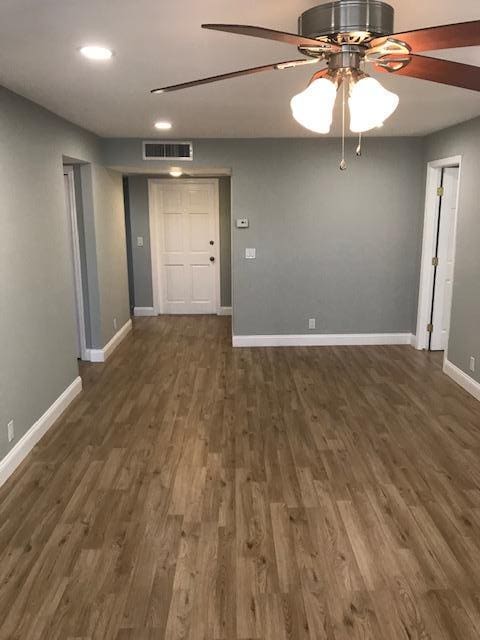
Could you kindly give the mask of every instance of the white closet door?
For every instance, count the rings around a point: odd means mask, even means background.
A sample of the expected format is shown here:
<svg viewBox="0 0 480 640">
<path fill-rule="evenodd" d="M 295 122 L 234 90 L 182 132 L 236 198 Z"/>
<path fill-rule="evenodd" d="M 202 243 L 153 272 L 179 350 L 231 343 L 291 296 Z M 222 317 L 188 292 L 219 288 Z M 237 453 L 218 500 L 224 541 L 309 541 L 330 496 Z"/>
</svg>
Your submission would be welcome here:
<svg viewBox="0 0 480 640">
<path fill-rule="evenodd" d="M 438 234 L 438 264 L 435 282 L 433 322 L 433 330 L 431 344 L 431 350 L 445 351 L 447 347 L 450 324 L 454 270 L 455 240 L 455 223 L 457 200 L 459 171 L 458 167 L 444 169 L 443 185 L 444 191 L 442 198 Z"/>
</svg>

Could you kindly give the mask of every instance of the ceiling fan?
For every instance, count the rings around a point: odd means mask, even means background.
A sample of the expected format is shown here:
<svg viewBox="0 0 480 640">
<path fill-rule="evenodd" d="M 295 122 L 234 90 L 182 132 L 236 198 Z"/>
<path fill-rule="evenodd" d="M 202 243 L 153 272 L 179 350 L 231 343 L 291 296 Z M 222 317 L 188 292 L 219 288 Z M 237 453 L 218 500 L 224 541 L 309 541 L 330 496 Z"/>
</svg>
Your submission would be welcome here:
<svg viewBox="0 0 480 640">
<path fill-rule="evenodd" d="M 338 0 L 316 6 L 302 13 L 298 21 L 298 35 L 256 26 L 223 24 L 203 24 L 203 28 L 266 39 L 293 45 L 306 57 L 299 59 L 265 65 L 151 90 L 155 95 L 265 71 L 290 69 L 311 64 L 326 63 L 324 67 L 315 73 L 305 91 L 292 98 L 291 105 L 293 117 L 304 127 L 318 133 L 329 133 L 332 122 L 334 106 L 338 89 L 342 89 L 343 99 L 342 122 L 344 151 L 346 100 L 350 110 L 350 130 L 361 134 L 357 155 L 361 155 L 361 135 L 365 132 L 380 126 L 397 108 L 400 99 L 365 72 L 366 63 L 371 63 L 377 71 L 423 79 L 480 92 L 480 67 L 419 55 L 421 52 L 480 45 L 480 20 L 421 29 L 403 33 L 394 33 L 394 8 L 379 0 Z M 339 168 L 346 169 L 344 156 Z"/>
</svg>

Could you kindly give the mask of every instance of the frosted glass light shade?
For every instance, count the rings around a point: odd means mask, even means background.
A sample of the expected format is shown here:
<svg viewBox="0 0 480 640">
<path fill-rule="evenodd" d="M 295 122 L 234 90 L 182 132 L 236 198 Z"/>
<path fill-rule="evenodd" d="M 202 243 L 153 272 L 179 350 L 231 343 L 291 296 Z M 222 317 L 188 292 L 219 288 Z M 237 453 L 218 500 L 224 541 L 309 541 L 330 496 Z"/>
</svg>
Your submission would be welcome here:
<svg viewBox="0 0 480 640">
<path fill-rule="evenodd" d="M 324 134 L 329 133 L 331 127 L 333 116 L 333 110 L 337 93 L 337 87 L 335 83 L 326 78 L 321 78 L 314 81 L 302 92 L 293 97 L 291 101 L 291 106 L 292 114 L 295 120 L 304 127 L 314 132 Z"/>
<path fill-rule="evenodd" d="M 350 127 L 351 131 L 356 133 L 365 132 L 382 125 L 386 119 L 392 115 L 398 106 L 399 102 L 399 97 L 395 94 L 385 89 L 376 79 L 369 77 L 365 77 L 354 84 L 351 90 L 349 99 L 350 117 Z"/>
</svg>

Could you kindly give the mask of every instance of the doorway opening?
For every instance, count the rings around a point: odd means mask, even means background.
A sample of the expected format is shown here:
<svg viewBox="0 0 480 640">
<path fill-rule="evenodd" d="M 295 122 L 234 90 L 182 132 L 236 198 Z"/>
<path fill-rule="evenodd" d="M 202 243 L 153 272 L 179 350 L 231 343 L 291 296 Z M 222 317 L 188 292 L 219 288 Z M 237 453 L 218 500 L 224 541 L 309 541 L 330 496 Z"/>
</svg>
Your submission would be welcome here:
<svg viewBox="0 0 480 640">
<path fill-rule="evenodd" d="M 417 327 L 417 348 L 431 351 L 444 352 L 446 356 L 450 326 L 454 273 L 457 218 L 460 187 L 461 156 L 434 161 L 428 164 L 427 173 L 426 201 L 424 227 Z"/>
<path fill-rule="evenodd" d="M 89 360 L 88 356 L 86 342 L 86 337 L 84 303 L 79 232 L 75 190 L 75 176 L 73 166 L 63 166 L 65 197 L 65 203 L 70 242 L 69 245 L 70 250 L 71 278 L 72 286 L 74 291 L 75 307 L 75 318 L 77 338 L 77 358 L 81 360 Z"/>
</svg>

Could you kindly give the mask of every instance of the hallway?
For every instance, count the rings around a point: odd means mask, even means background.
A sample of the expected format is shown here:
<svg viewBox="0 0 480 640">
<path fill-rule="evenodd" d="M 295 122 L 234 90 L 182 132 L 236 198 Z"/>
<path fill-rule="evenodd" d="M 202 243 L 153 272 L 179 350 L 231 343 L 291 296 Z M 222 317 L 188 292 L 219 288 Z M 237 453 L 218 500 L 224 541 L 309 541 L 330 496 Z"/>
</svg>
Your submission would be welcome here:
<svg viewBox="0 0 480 640">
<path fill-rule="evenodd" d="M 164 317 L 135 319 L 134 329 L 105 365 L 82 365 L 84 392 L 0 490 L 0 640 L 181 640 L 308 640 L 364 638 L 383 640 L 472 640 L 480 637 L 480 405 L 442 373 L 440 356 L 404 347 L 362 347 L 231 349 L 230 317 Z"/>
</svg>

